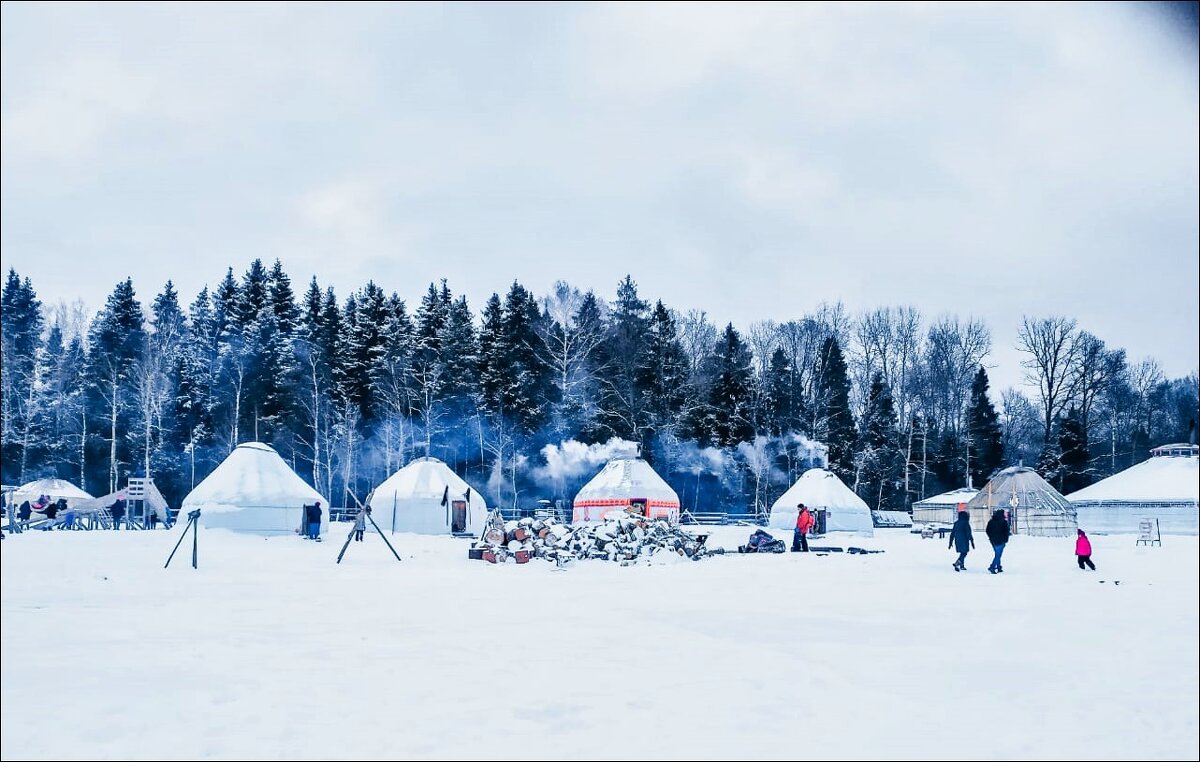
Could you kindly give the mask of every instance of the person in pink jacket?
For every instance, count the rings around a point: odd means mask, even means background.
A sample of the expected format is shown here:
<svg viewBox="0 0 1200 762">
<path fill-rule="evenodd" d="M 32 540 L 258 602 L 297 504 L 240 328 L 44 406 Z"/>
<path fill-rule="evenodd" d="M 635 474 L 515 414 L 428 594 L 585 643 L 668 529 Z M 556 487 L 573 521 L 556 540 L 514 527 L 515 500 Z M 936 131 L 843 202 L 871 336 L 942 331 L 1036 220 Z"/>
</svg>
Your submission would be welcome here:
<svg viewBox="0 0 1200 762">
<path fill-rule="evenodd" d="M 1078 558 L 1078 566 L 1082 571 L 1086 567 L 1096 571 L 1096 567 L 1091 560 L 1092 549 L 1089 539 L 1083 529 L 1077 529 L 1078 533 L 1075 552 Z"/>
</svg>

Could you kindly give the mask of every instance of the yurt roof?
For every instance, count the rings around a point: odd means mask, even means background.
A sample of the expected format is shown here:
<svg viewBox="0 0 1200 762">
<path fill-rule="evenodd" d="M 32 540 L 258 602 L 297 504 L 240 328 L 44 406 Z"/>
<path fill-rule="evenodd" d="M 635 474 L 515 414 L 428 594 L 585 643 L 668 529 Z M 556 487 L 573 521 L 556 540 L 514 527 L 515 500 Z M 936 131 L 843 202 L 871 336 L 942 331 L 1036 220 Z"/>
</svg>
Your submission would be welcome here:
<svg viewBox="0 0 1200 762">
<path fill-rule="evenodd" d="M 1161 456 L 1151 458 L 1071 494 L 1066 498 L 1073 503 L 1097 501 L 1130 502 L 1189 502 L 1193 504 L 1200 502 L 1200 457 Z"/>
<path fill-rule="evenodd" d="M 1017 495 L 1018 507 L 1036 506 L 1073 513 L 1072 505 L 1052 486 L 1041 477 L 1034 469 L 1021 466 L 1013 466 L 998 472 L 969 502 L 967 507 L 972 510 L 1006 508 L 1010 507 L 1013 494 Z"/>
<path fill-rule="evenodd" d="M 420 499 L 431 498 L 440 500 L 448 487 L 451 495 L 460 496 L 471 490 L 472 495 L 480 494 L 441 460 L 431 457 L 424 457 L 413 461 L 397 471 L 374 489 L 374 497 L 393 494 L 402 499 Z"/>
<path fill-rule="evenodd" d="M 869 511 L 868 505 L 833 473 L 822 468 L 814 468 L 807 471 L 775 502 L 773 506 L 785 506 L 793 508 L 802 501 L 809 509 L 823 508 L 853 508 Z"/>
<path fill-rule="evenodd" d="M 327 504 L 326 500 L 295 473 L 273 448 L 263 443 L 251 442 L 238 445 L 221 464 L 192 490 L 182 502 L 182 509 L 187 510 L 202 507 L 214 512 L 232 511 L 250 507 L 297 507 L 317 501 Z"/>
<path fill-rule="evenodd" d="M 577 506 L 591 501 L 644 499 L 679 505 L 678 495 L 653 469 L 645 460 L 638 458 L 614 458 L 577 493 L 574 502 Z"/>
<path fill-rule="evenodd" d="M 46 495 L 54 500 L 64 498 L 71 502 L 91 499 L 93 497 L 67 480 L 56 478 L 45 478 L 26 483 L 17 488 L 8 498 L 13 505 L 18 505 L 27 500 L 32 502 L 42 495 Z"/>
<path fill-rule="evenodd" d="M 935 506 L 950 506 L 968 502 L 978 493 L 977 489 L 964 487 L 920 500 L 913 504 L 914 507 Z"/>
</svg>

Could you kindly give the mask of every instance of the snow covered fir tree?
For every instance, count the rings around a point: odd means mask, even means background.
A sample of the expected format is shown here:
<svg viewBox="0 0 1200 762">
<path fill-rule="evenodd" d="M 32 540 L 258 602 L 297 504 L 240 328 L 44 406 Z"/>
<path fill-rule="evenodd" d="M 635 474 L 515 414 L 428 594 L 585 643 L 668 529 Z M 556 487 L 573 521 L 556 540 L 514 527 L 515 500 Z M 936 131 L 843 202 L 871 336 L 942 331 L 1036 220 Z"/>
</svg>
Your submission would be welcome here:
<svg viewBox="0 0 1200 762">
<path fill-rule="evenodd" d="M 430 284 L 424 294 L 402 295 L 371 281 L 343 297 L 313 278 L 298 296 L 282 263 L 254 261 L 239 278 L 231 269 L 183 307 L 170 281 L 151 297 L 139 294 L 131 277 L 118 281 L 99 311 L 40 303 L 33 282 L 10 269 L 3 285 L 3 481 L 19 484 L 44 475 L 65 478 L 96 494 L 111 492 L 132 476 L 149 473 L 173 506 L 241 441 L 268 442 L 319 491 L 346 505 L 415 457 L 434 456 L 471 481 L 487 485 L 491 503 L 511 507 L 571 498 L 584 477 L 547 478 L 545 447 L 629 440 L 678 493 L 684 510 L 761 515 L 808 467 L 826 464 L 873 509 L 906 510 L 923 497 L 983 482 L 1005 464 L 1036 464 L 1058 490 L 1072 492 L 1147 458 L 1150 442 L 1195 441 L 1197 375 L 1168 380 L 1152 359 L 1134 363 L 1065 317 L 1027 318 L 1019 335 L 1032 399 L 1017 388 L 992 395 L 986 369 L 992 345 L 987 325 L 946 315 L 928 322 L 912 308 L 883 307 L 852 316 L 841 304 L 824 304 L 792 321 L 717 327 L 701 309 L 677 309 L 643 298 L 632 275 L 618 281 L 613 299 L 560 282 L 540 297 L 515 281 L 476 310 L 445 281 Z"/>
</svg>

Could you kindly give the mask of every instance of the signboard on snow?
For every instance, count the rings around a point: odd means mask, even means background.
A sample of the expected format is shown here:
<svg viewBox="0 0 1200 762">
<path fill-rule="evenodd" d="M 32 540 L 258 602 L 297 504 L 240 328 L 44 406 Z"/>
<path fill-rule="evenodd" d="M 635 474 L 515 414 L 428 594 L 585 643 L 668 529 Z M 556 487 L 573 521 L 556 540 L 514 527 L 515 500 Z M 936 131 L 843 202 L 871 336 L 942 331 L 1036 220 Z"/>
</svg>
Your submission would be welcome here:
<svg viewBox="0 0 1200 762">
<path fill-rule="evenodd" d="M 1145 544 L 1149 546 L 1156 544 L 1160 546 L 1162 545 L 1158 518 L 1144 518 L 1139 521 L 1139 534 L 1137 542 L 1138 545 Z"/>
</svg>

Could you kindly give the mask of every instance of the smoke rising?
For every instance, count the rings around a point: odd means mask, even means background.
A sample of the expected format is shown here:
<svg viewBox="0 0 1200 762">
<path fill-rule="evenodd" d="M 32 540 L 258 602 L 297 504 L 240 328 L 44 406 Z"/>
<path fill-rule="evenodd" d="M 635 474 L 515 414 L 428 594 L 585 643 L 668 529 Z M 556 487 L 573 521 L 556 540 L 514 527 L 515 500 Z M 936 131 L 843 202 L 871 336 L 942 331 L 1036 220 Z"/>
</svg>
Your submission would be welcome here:
<svg viewBox="0 0 1200 762">
<path fill-rule="evenodd" d="M 543 446 L 541 453 L 547 465 L 534 469 L 533 474 L 535 480 L 541 485 L 556 490 L 562 490 L 567 484 L 590 475 L 614 457 L 636 457 L 638 453 L 638 446 L 636 442 L 614 437 L 606 442 L 587 445 L 573 439 Z"/>
<path fill-rule="evenodd" d="M 793 433 L 791 436 L 793 442 L 801 448 L 803 457 L 814 462 L 814 467 L 828 468 L 828 446 L 818 441 L 812 440 L 800 433 Z"/>
</svg>

